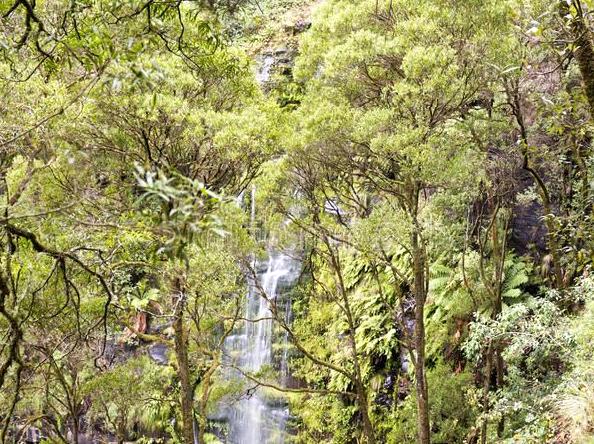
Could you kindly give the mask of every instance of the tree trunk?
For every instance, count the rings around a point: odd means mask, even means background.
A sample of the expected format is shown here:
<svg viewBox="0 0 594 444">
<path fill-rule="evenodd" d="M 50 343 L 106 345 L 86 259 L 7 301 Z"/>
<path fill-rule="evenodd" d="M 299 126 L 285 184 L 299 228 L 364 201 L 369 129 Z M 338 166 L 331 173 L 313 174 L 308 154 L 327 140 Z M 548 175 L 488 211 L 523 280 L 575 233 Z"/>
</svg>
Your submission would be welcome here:
<svg viewBox="0 0 594 444">
<path fill-rule="evenodd" d="M 375 436 L 373 426 L 369 417 L 368 404 L 367 406 L 368 401 L 366 391 L 361 381 L 358 381 L 357 386 L 357 397 L 363 424 L 363 430 L 367 440 L 367 444 L 375 444 Z"/>
<path fill-rule="evenodd" d="M 483 413 L 484 417 L 483 422 L 481 428 L 481 444 L 487 444 L 488 423 L 489 401 L 490 382 L 492 366 L 492 347 L 490 343 L 486 352 L 486 367 L 484 376 L 483 387 Z"/>
<path fill-rule="evenodd" d="M 563 272 L 559 255 L 560 250 L 557 240 L 557 229 L 554 218 L 554 214 L 548 189 L 543 179 L 531 165 L 528 149 L 529 144 L 528 135 L 523 113 L 521 96 L 518 82 L 510 84 L 506 84 L 505 86 L 508 97 L 508 104 L 511 106 L 513 114 L 519 127 L 522 144 L 522 148 L 523 162 L 522 169 L 529 173 L 536 185 L 542 200 L 543 206 L 545 224 L 547 228 L 547 247 L 553 260 L 553 269 L 556 288 L 560 289 L 564 287 L 563 276 Z"/>
<path fill-rule="evenodd" d="M 195 424 L 198 443 L 204 443 L 204 436 L 207 424 L 207 405 L 211 389 L 211 380 L 213 375 L 220 366 L 220 356 L 216 353 L 214 356 L 213 362 L 210 367 L 205 373 L 201 379 L 202 389 L 202 394 L 199 401 L 199 408 L 198 423 Z M 195 386 L 198 384 L 195 381 Z"/>
<path fill-rule="evenodd" d="M 430 431 L 429 413 L 428 386 L 425 371 L 425 341 L 424 308 L 425 299 L 424 290 L 424 271 L 418 271 L 423 268 L 422 260 L 415 259 L 415 284 L 415 335 L 414 339 L 415 351 L 415 380 L 417 396 L 418 418 L 418 435 L 420 444 L 430 444 Z M 422 291 L 419 287 L 423 287 Z"/>
<path fill-rule="evenodd" d="M 420 444 L 430 444 L 430 430 L 428 388 L 425 370 L 425 338 L 424 309 L 426 298 L 426 259 L 424 250 L 421 244 L 420 233 L 420 229 L 417 218 L 419 192 L 416 186 L 412 198 L 411 212 L 413 225 L 413 230 L 411 236 L 411 249 L 413 264 L 413 274 L 414 278 L 413 287 L 415 303 L 415 327 L 414 332 L 415 364 L 415 384 L 417 397 L 418 419 L 418 439 Z"/>
<path fill-rule="evenodd" d="M 72 443 L 74 444 L 78 444 L 79 440 L 78 438 L 79 432 L 79 420 L 75 413 L 72 418 L 72 435 L 73 433 L 72 439 Z"/>
<path fill-rule="evenodd" d="M 177 371 L 180 384 L 180 401 L 182 420 L 182 436 L 185 444 L 194 444 L 194 438 L 193 396 L 193 386 L 191 382 L 188 354 L 188 340 L 183 323 L 183 314 L 185 302 L 185 298 L 183 286 L 179 277 L 176 277 L 173 285 L 175 309 L 174 312 L 174 324 L 173 322 L 175 352 L 177 363 Z"/>
<path fill-rule="evenodd" d="M 375 444 L 375 435 L 373 425 L 369 415 L 367 391 L 363 382 L 362 375 L 356 343 L 355 333 L 356 327 L 350 305 L 347 292 L 344 283 L 339 256 L 337 252 L 334 252 L 332 245 L 328 238 L 324 235 L 324 242 L 330 254 L 330 264 L 334 271 L 336 282 L 342 302 L 342 307 L 347 319 L 349 327 L 349 341 L 352 354 L 354 370 L 352 381 L 356 389 L 357 401 L 362 419 L 363 427 L 363 433 L 366 440 L 366 444 Z"/>
<path fill-rule="evenodd" d="M 509 219 L 506 218 L 501 240 L 500 237 L 497 220 L 492 226 L 493 262 L 495 263 L 494 286 L 494 303 L 492 319 L 497 320 L 501 314 L 503 306 L 502 301 L 502 294 L 507 245 Z M 493 344 L 492 353 L 495 362 L 496 378 L 496 388 L 502 388 L 504 381 L 504 363 L 502 355 L 502 344 L 498 341 Z M 503 414 L 497 425 L 497 434 L 499 438 L 503 436 L 505 421 Z"/>
</svg>

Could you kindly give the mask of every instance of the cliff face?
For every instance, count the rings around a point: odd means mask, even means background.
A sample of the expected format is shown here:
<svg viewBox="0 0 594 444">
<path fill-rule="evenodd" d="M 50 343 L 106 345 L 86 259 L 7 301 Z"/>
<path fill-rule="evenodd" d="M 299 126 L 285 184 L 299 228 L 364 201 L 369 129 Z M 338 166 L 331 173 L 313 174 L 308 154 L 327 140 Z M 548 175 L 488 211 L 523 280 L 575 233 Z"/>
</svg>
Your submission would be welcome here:
<svg viewBox="0 0 594 444">
<path fill-rule="evenodd" d="M 311 27 L 311 14 L 318 2 L 301 2 L 297 1 L 289 7 L 277 18 L 279 14 L 272 7 L 260 29 L 254 31 L 253 39 L 247 49 L 248 52 L 252 53 L 256 64 L 256 79 L 265 93 L 273 95 L 278 101 L 281 106 L 298 106 L 298 101 L 293 94 L 297 88 L 293 76 L 293 67 L 295 59 L 299 52 L 299 37 Z"/>
</svg>

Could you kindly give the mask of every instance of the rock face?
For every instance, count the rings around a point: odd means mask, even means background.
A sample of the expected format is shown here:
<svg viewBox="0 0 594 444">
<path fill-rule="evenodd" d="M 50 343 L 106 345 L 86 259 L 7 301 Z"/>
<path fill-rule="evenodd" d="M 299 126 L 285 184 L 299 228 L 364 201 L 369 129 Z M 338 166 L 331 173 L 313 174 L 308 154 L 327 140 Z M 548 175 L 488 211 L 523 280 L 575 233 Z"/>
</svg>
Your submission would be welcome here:
<svg viewBox="0 0 594 444">
<path fill-rule="evenodd" d="M 169 361 L 168 354 L 170 349 L 164 344 L 160 343 L 156 343 L 149 347 L 148 351 L 149 357 L 159 365 L 167 365 Z"/>
<path fill-rule="evenodd" d="M 311 27 L 311 21 L 301 19 L 303 20 L 298 20 L 295 24 L 293 28 L 293 34 L 295 35 L 303 32 L 307 30 Z"/>
<path fill-rule="evenodd" d="M 257 62 L 256 79 L 261 86 L 264 92 L 269 92 L 273 89 L 281 82 L 292 78 L 293 66 L 296 55 L 296 51 L 287 47 L 280 47 L 278 48 L 265 50 L 256 60 Z"/>
</svg>

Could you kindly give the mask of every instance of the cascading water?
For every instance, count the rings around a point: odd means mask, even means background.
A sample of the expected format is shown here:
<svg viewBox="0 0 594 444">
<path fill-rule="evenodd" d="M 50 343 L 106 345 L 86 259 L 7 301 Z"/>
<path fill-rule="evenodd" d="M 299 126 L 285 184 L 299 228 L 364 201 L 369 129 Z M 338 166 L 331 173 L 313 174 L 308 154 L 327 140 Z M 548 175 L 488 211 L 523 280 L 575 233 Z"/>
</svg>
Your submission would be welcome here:
<svg viewBox="0 0 594 444">
<path fill-rule="evenodd" d="M 291 316 L 291 302 L 285 292 L 297 279 L 300 263 L 286 254 L 269 251 L 268 260 L 259 264 L 254 261 L 257 283 L 252 279 L 246 300 L 244 315 L 245 320 L 237 331 L 225 340 L 225 356 L 226 378 L 242 380 L 245 388 L 241 397 L 217 413 L 216 420 L 226 422 L 228 426 L 226 442 L 230 444 L 282 444 L 286 433 L 285 428 L 289 413 L 287 406 L 278 393 L 268 393 L 244 375 L 251 375 L 265 379 L 271 376 L 261 375 L 267 370 L 275 370 L 279 376 L 275 385 L 283 385 L 287 382 L 289 375 L 287 351 L 288 335 L 283 331 L 275 338 L 275 324 L 270 304 L 277 306 L 277 315 L 288 322 Z M 275 59 L 270 53 L 260 58 L 255 80 L 264 88 L 270 78 Z M 251 189 L 251 229 L 256 236 L 256 226 L 255 187 Z M 272 349 L 277 345 L 283 353 L 274 354 Z M 244 197 L 242 193 L 237 201 L 240 206 Z"/>
<path fill-rule="evenodd" d="M 278 338 L 274 338 L 274 324 L 269 303 L 287 307 L 287 301 L 283 301 L 283 291 L 296 279 L 298 271 L 296 261 L 284 254 L 270 254 L 265 270 L 258 274 L 259 286 L 253 285 L 249 292 L 245 310 L 245 320 L 241 333 L 229 337 L 226 345 L 228 355 L 234 357 L 233 365 L 246 374 L 254 374 L 275 366 L 281 369 L 281 374 L 287 370 L 286 353 L 280 353 L 280 362 L 275 363 L 273 359 L 273 346 L 275 342 L 285 350 L 287 338 L 285 334 Z M 229 442 L 233 444 L 275 444 L 284 442 L 285 424 L 289 413 L 286 404 L 263 392 L 262 388 L 254 388 L 256 384 L 250 381 L 245 382 L 249 388 L 242 398 L 233 405 L 229 417 Z"/>
<path fill-rule="evenodd" d="M 262 85 L 270 80 L 270 72 L 272 67 L 274 63 L 274 57 L 269 54 L 264 56 L 260 61 L 259 67 L 256 73 L 256 81 L 261 85 Z"/>
<path fill-rule="evenodd" d="M 275 335 L 275 323 L 271 303 L 276 308 L 277 316 L 288 322 L 291 316 L 290 310 L 291 304 L 286 292 L 298 277 L 299 271 L 299 262 L 287 254 L 269 251 L 267 262 L 254 263 L 257 282 L 251 278 L 243 315 L 245 319 L 238 330 L 225 341 L 225 363 L 228 370 L 227 377 L 236 379 L 244 383 L 244 389 L 240 397 L 225 409 L 224 417 L 228 425 L 227 443 L 232 444 L 283 444 L 286 432 L 285 428 L 289 413 L 286 403 L 278 393 L 266 391 L 244 375 L 256 375 L 257 378 L 270 379 L 270 374 L 279 375 L 274 384 L 281 385 L 286 383 L 289 374 L 287 362 L 287 354 L 288 334 L 278 329 L 279 334 Z M 251 207 L 252 227 L 255 228 L 255 189 L 252 189 Z M 273 353 L 274 347 L 279 347 L 280 353 Z"/>
</svg>

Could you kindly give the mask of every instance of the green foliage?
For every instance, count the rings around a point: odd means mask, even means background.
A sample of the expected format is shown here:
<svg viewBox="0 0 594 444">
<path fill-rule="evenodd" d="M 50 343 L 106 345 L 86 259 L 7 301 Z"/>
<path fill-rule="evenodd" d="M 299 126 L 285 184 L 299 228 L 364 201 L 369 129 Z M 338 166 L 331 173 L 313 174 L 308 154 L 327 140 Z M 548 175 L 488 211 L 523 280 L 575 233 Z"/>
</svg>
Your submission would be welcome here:
<svg viewBox="0 0 594 444">
<path fill-rule="evenodd" d="M 156 201 L 160 207 L 158 212 L 159 226 L 166 234 L 166 242 L 156 253 L 169 253 L 174 257 L 182 257 L 186 246 L 193 243 L 195 237 L 206 231 L 212 231 L 222 236 L 226 234 L 221 225 L 219 218 L 213 213 L 221 200 L 219 196 L 206 188 L 202 183 L 180 175 L 169 178 L 162 172 L 146 172 L 137 165 L 139 186 L 144 192 L 139 202 L 149 201 L 149 205 Z"/>
<path fill-rule="evenodd" d="M 296 442 L 301 443 L 312 443 L 316 442 L 329 443 L 347 443 L 360 433 L 350 422 L 355 412 L 352 406 L 345 405 L 345 403 L 333 396 L 300 396 L 290 403 L 291 409 L 299 416 L 299 421 L 298 426 L 301 432 L 296 438 Z"/>
<path fill-rule="evenodd" d="M 270 403 L 290 402 L 293 442 L 366 443 L 374 433 L 376 442 L 416 442 L 419 417 L 414 370 L 414 322 L 423 321 L 427 369 L 432 442 L 586 443 L 593 440 L 594 399 L 592 270 L 594 261 L 592 115 L 587 86 L 592 67 L 583 62 L 593 35 L 592 1 L 494 0 L 327 0 L 318 4 L 303 0 L 227 1 L 0 0 L 0 404 L 0 442 L 30 423 L 45 429 L 52 442 L 62 441 L 79 426 L 88 434 L 92 426 L 119 439 L 146 442 L 152 434 L 165 441 L 181 442 L 181 373 L 187 371 L 204 442 L 219 442 L 207 420 L 223 404 L 244 394 L 247 385 L 227 379 L 225 340 L 243 321 L 246 265 L 270 250 L 290 249 L 303 259 L 303 274 L 291 292 L 292 319 L 275 319 L 273 331 L 290 342 L 270 345 L 274 355 L 289 355 L 291 393 L 280 395 L 268 387 L 261 395 Z M 275 53 L 298 57 L 264 87 L 255 81 L 253 56 Z M 170 363 L 159 365 L 144 355 L 154 343 L 186 349 L 189 363 L 182 369 L 183 354 L 169 353 Z M 277 384 L 277 362 L 262 367 L 253 377 Z"/>
<path fill-rule="evenodd" d="M 525 302 L 506 307 L 497 320 L 482 318 L 471 324 L 469 337 L 464 346 L 464 351 L 471 360 L 478 364 L 483 352 L 484 344 L 500 340 L 504 345 L 503 354 L 507 367 L 506 386 L 492 395 L 493 406 L 489 417 L 494 420 L 504 416 L 509 423 L 509 442 L 515 442 L 519 439 L 528 442 L 547 442 L 554 436 L 554 393 L 564 369 L 575 359 L 572 353 L 575 348 L 575 336 L 563 326 L 570 320 L 554 303 L 554 293 L 547 298 L 529 299 Z"/>
<path fill-rule="evenodd" d="M 151 364 L 147 357 L 129 360 L 121 365 L 115 366 L 107 372 L 96 375 L 82 387 L 84 394 L 93 398 L 94 402 L 89 413 L 89 418 L 93 421 L 105 424 L 112 433 L 124 440 L 132 438 L 131 432 L 136 424 L 148 431 L 158 431 L 163 429 L 169 420 L 173 406 L 173 401 L 162 394 L 171 382 L 173 374 L 171 367 L 159 367 Z"/>
<path fill-rule="evenodd" d="M 490 316 L 493 312 L 493 301 L 481 278 L 479 268 L 480 257 L 476 251 L 464 254 L 464 262 L 459 256 L 453 268 L 441 262 L 434 263 L 431 268 L 432 276 L 429 283 L 429 300 L 427 306 L 427 331 L 432 339 L 428 347 L 428 355 L 436 360 L 444 351 L 448 355 L 460 347 L 467 334 L 467 325 L 475 315 Z M 530 272 L 530 267 L 525 260 L 510 253 L 505 260 L 501 286 L 501 295 L 504 306 L 512 306 L 526 299 L 527 295 L 524 289 L 529 280 Z M 492 266 L 488 263 L 485 267 L 485 274 L 493 274 Z"/>
<path fill-rule="evenodd" d="M 594 291 L 592 280 L 588 278 L 581 281 L 573 290 L 573 295 L 576 299 L 585 301 L 585 306 L 582 313 L 569 321 L 570 330 L 575 346 L 571 349 L 571 354 L 566 363 L 571 368 L 563 376 L 559 385 L 554 392 L 553 413 L 561 417 L 561 425 L 573 442 L 584 443 L 590 442 L 594 437 L 592 430 L 592 410 L 594 406 L 594 398 L 592 390 L 592 381 L 594 377 L 594 371 L 591 346 L 594 333 L 594 308 L 592 300 Z"/>
<path fill-rule="evenodd" d="M 472 398 L 468 395 L 473 390 L 472 375 L 468 372 L 452 373 L 452 369 L 440 362 L 436 367 L 430 370 L 428 376 L 433 398 L 431 406 L 433 441 L 437 443 L 464 443 L 472 433 L 477 413 L 476 405 L 468 401 Z M 382 428 L 386 428 L 387 434 L 386 443 L 414 442 L 416 438 L 416 402 L 412 393 L 386 418 Z"/>
</svg>

